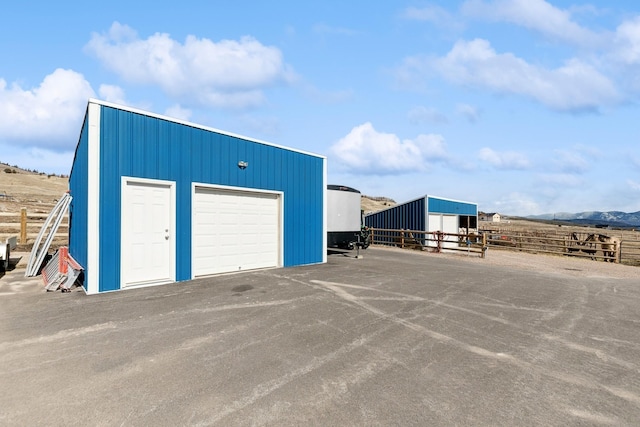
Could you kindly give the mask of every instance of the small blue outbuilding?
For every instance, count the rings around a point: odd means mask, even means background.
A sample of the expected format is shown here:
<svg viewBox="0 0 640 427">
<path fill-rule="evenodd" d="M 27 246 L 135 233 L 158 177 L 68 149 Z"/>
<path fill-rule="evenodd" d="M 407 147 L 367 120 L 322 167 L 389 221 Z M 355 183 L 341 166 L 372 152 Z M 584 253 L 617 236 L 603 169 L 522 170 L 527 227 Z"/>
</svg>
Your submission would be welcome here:
<svg viewBox="0 0 640 427">
<path fill-rule="evenodd" d="M 69 251 L 85 270 L 83 286 L 87 294 L 182 281 L 208 275 L 264 268 L 296 266 L 326 262 L 326 157 L 284 147 L 172 118 L 90 98 L 86 111 L 70 175 L 70 193 L 73 198 L 69 214 Z"/>
<path fill-rule="evenodd" d="M 449 234 L 457 234 L 463 231 L 467 233 L 472 229 L 477 228 L 477 216 L 478 212 L 476 203 L 426 195 L 365 216 L 365 225 L 374 228 L 392 230 L 411 230 L 429 232 L 441 232 Z M 458 239 L 454 237 L 446 237 L 444 247 L 455 247 Z M 426 245 L 431 246 L 436 244 L 430 240 Z M 393 237 L 388 239 L 393 242 Z"/>
</svg>

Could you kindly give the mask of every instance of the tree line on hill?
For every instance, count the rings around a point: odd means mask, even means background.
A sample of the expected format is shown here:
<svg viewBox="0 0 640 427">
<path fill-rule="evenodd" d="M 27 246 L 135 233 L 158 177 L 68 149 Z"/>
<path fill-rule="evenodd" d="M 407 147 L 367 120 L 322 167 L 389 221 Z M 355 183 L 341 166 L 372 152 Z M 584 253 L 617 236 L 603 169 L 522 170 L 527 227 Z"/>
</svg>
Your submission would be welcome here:
<svg viewBox="0 0 640 427">
<path fill-rule="evenodd" d="M 26 172 L 27 173 L 31 173 L 39 175 L 47 175 L 48 178 L 52 177 L 69 178 L 69 176 L 64 174 L 60 174 L 50 173 L 41 172 L 35 169 L 23 169 L 16 165 L 9 165 L 5 163 L 0 163 L 5 166 L 3 170 L 5 173 L 14 174 Z"/>
</svg>

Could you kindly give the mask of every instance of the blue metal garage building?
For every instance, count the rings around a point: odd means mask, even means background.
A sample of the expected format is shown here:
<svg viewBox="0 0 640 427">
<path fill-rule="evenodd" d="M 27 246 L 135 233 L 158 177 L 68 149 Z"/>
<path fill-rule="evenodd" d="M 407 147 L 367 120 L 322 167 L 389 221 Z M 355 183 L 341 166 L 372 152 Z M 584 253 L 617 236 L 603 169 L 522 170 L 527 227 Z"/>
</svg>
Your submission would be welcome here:
<svg viewBox="0 0 640 427">
<path fill-rule="evenodd" d="M 381 211 L 365 215 L 365 225 L 372 228 L 398 230 L 413 230 L 430 232 L 441 231 L 445 233 L 458 234 L 462 228 L 466 230 L 477 228 L 477 203 L 459 201 L 426 195 L 417 199 L 391 207 Z M 433 241 L 427 245 L 434 245 Z"/>
<path fill-rule="evenodd" d="M 90 98 L 87 108 L 70 176 L 71 195 L 69 251 L 85 269 L 83 286 L 87 294 L 188 280 L 201 276 L 261 268 L 294 266 L 326 262 L 326 157 L 291 149 L 171 118 Z"/>
</svg>

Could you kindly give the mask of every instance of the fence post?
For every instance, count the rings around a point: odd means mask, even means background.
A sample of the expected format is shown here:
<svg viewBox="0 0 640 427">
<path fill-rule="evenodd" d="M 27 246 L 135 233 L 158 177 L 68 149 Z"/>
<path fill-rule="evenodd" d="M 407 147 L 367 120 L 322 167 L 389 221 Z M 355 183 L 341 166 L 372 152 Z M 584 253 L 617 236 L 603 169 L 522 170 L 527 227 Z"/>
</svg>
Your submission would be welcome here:
<svg viewBox="0 0 640 427">
<path fill-rule="evenodd" d="M 488 233 L 484 232 L 482 234 L 482 249 L 481 258 L 483 258 L 483 260 L 486 256 L 487 244 L 487 234 Z"/>
<path fill-rule="evenodd" d="M 20 235 L 20 244 L 24 244 L 23 245 L 27 243 L 27 211 L 25 207 L 21 208 L 21 214 Z"/>
<path fill-rule="evenodd" d="M 404 249 L 404 230 L 402 230 L 401 233 L 401 248 Z"/>
<path fill-rule="evenodd" d="M 617 263 L 621 263 L 622 250 L 621 248 L 622 244 L 622 240 L 618 241 L 620 242 L 615 242 L 615 258 L 614 262 Z"/>
</svg>

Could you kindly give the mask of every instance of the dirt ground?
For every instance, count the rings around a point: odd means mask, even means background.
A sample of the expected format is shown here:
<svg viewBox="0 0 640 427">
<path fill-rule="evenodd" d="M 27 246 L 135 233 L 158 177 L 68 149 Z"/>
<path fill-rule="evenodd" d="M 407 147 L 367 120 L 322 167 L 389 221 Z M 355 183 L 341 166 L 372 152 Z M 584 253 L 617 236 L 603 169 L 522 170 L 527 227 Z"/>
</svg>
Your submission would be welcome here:
<svg viewBox="0 0 640 427">
<path fill-rule="evenodd" d="M 581 258 L 508 251 L 492 248 L 486 251 L 486 256 L 483 260 L 476 254 L 467 255 L 462 253 L 451 253 L 435 254 L 424 252 L 425 256 L 440 256 L 448 258 L 464 259 L 470 263 L 482 265 L 493 265 L 517 270 L 556 274 L 571 277 L 598 278 L 624 279 L 635 278 L 640 279 L 640 267 L 596 261 Z M 389 250 L 402 250 L 404 249 L 389 248 Z"/>
</svg>

